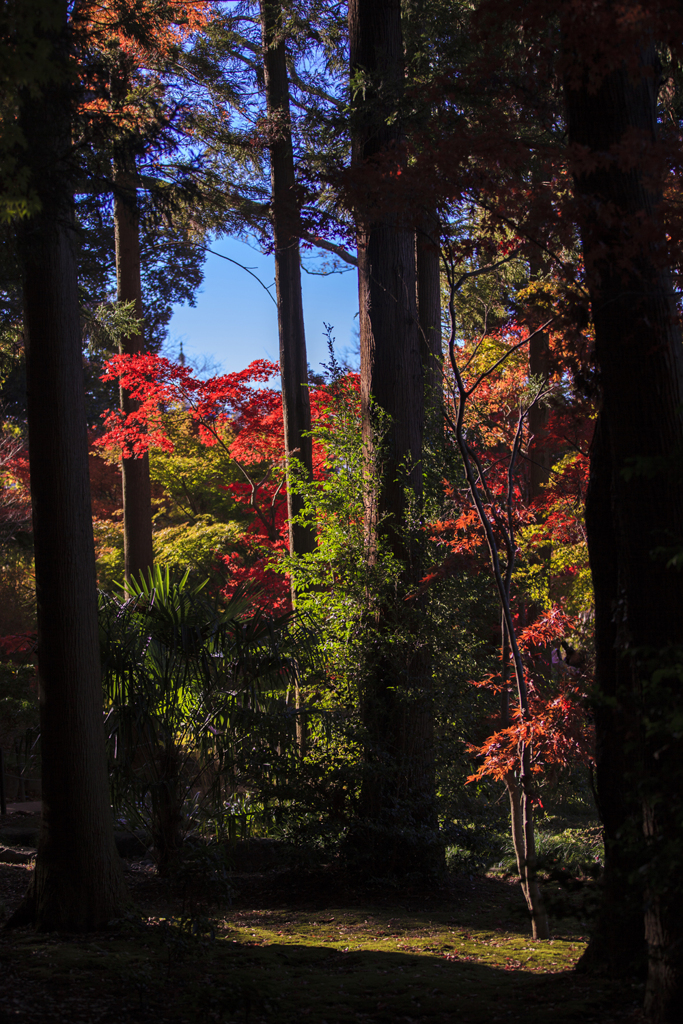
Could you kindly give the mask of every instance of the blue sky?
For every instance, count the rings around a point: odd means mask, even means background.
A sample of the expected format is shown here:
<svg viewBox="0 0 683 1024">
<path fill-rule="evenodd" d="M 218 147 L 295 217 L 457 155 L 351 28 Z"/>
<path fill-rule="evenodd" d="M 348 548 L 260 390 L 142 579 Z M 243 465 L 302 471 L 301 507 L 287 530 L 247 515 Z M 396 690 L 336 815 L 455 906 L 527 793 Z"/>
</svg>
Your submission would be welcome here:
<svg viewBox="0 0 683 1024">
<path fill-rule="evenodd" d="M 169 328 L 169 335 L 165 350 L 169 356 L 177 357 L 181 340 L 186 356 L 195 363 L 205 360 L 224 373 L 241 370 L 256 358 L 278 359 L 277 308 L 259 283 L 242 268 L 209 253 L 204 269 L 205 277 L 195 308 L 186 306 L 176 307 Z M 327 361 L 327 347 L 323 323 L 332 324 L 338 354 L 350 353 L 356 348 L 358 299 L 356 269 L 351 267 L 347 273 L 322 276 L 303 274 L 302 281 L 308 360 L 313 370 L 318 370 L 321 360 Z M 243 242 L 233 238 L 222 238 L 210 244 L 210 248 L 250 268 L 270 290 L 274 298 L 274 260 Z M 316 262 L 306 258 L 307 265 Z"/>
</svg>

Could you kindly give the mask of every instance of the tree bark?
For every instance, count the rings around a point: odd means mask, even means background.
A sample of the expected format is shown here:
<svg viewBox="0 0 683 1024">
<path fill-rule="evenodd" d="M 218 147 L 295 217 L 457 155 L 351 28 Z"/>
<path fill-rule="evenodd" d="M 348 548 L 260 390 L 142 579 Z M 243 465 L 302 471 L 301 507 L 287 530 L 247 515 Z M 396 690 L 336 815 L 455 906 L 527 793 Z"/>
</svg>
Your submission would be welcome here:
<svg viewBox="0 0 683 1024">
<path fill-rule="evenodd" d="M 589 486 L 587 493 L 585 515 L 595 602 L 596 680 L 592 702 L 596 739 L 596 797 L 604 834 L 605 858 L 600 909 L 589 943 L 578 965 L 579 970 L 587 972 L 608 972 L 614 976 L 631 977 L 644 975 L 646 957 L 643 918 L 643 884 L 638 869 L 642 862 L 642 814 L 637 793 L 638 779 L 638 729 L 631 675 L 628 663 L 620 654 L 625 642 L 620 634 L 626 627 L 620 616 L 620 592 L 613 498 L 613 479 L 608 428 L 600 413 L 592 445 Z"/>
<path fill-rule="evenodd" d="M 134 302 L 134 316 L 141 320 L 143 315 L 142 302 L 140 240 L 134 169 L 127 168 L 125 160 L 120 160 L 114 167 L 114 214 L 117 284 L 117 297 L 119 301 Z M 124 518 L 125 581 L 145 575 L 153 564 L 151 488 L 148 454 L 138 458 L 121 458 Z M 122 338 L 119 348 L 122 355 L 135 355 L 144 351 L 144 336 L 141 330 Z M 136 410 L 139 404 L 131 398 L 125 389 L 120 388 L 120 407 L 126 415 Z"/>
<path fill-rule="evenodd" d="M 385 547 L 402 563 L 405 587 L 420 577 L 420 544 L 410 520 L 411 502 L 418 509 L 422 498 L 422 444 L 424 424 L 423 376 L 416 299 L 415 233 L 408 217 L 360 208 L 356 210 L 358 242 L 362 426 L 369 482 L 366 505 L 367 558 L 372 565 Z M 408 611 L 401 596 L 393 604 L 382 598 L 375 610 L 374 638 L 368 642 L 379 654 L 368 668 L 362 709 L 366 735 L 366 773 L 360 800 L 366 824 L 365 851 L 370 871 L 382 874 L 434 869 L 440 863 L 435 838 L 435 785 L 433 751 L 433 718 L 428 654 L 418 641 L 419 609 Z M 358 166 L 383 153 L 401 164 L 401 129 L 397 118 L 390 118 L 403 87 L 403 51 L 399 0 L 350 0 L 349 19 L 352 79 L 366 79 L 352 115 L 353 161 Z M 390 638 L 401 632 L 415 640 L 392 648 Z M 384 424 L 378 423 L 378 414 L 384 414 Z"/>
<path fill-rule="evenodd" d="M 656 110 L 658 66 L 654 47 L 646 40 L 633 41 L 611 2 L 600 11 L 614 14 L 614 32 L 599 35 L 607 53 L 592 52 L 581 65 L 582 50 L 565 89 L 570 141 L 575 148 L 574 188 L 581 205 L 580 227 L 595 330 L 595 350 L 602 388 L 602 412 L 611 463 L 611 494 L 620 622 L 617 651 L 642 717 L 639 751 L 642 767 L 639 783 L 646 837 L 645 932 L 648 944 L 646 1011 L 652 1020 L 668 1024 L 683 1018 L 683 889 L 677 852 L 683 843 L 682 744 L 673 724 L 681 712 L 680 685 L 675 685 L 683 640 L 683 590 L 680 579 L 656 550 L 683 536 L 683 478 L 672 461 L 683 451 L 683 348 L 672 286 L 666 267 L 666 241 L 657 192 L 647 181 L 656 165 Z M 600 557 L 597 547 L 601 539 L 590 526 L 588 536 L 591 561 Z M 637 457 L 647 469 L 647 478 L 629 473 L 629 463 Z M 597 687 L 609 686 L 603 665 Z M 606 67 L 601 81 L 595 83 L 595 68 Z M 565 37 L 571 40 L 572 23 L 566 22 Z M 614 53 L 623 54 L 623 63 L 615 65 Z M 581 20 L 582 39 L 591 38 Z M 600 648 L 607 638 L 599 634 L 596 642 Z"/>
<path fill-rule="evenodd" d="M 417 304 L 422 364 L 425 378 L 425 404 L 429 419 L 433 419 L 435 428 L 443 429 L 443 363 L 441 311 L 441 260 L 440 247 L 441 227 L 437 212 L 424 210 L 416 233 Z"/>
<path fill-rule="evenodd" d="M 104 740 L 95 572 L 76 260 L 74 253 L 69 159 L 72 94 L 66 73 L 39 97 L 23 97 L 21 121 L 26 141 L 26 158 L 42 209 L 22 230 L 29 448 L 36 579 L 41 736 L 43 817 L 35 868 L 27 895 L 10 924 L 35 923 L 40 929 L 79 931 L 101 928 L 124 910 L 125 892 L 121 864 L 114 845 Z M 48 38 L 56 58 L 67 64 L 68 40 L 65 28 L 60 36 Z M 52 4 L 61 11 L 66 26 L 66 2 Z"/>
<path fill-rule="evenodd" d="M 289 485 L 291 460 L 296 457 L 308 477 L 312 478 L 312 454 L 311 423 L 306 346 L 301 288 L 299 206 L 296 188 L 285 42 L 282 21 L 282 6 L 279 0 L 261 0 L 261 14 L 266 100 L 272 138 L 270 145 L 272 197 L 271 216 L 273 226 L 285 451 L 288 469 L 288 506 L 290 553 L 297 555 L 313 552 L 316 548 L 315 530 L 293 522 L 304 506 L 302 500 Z"/>
</svg>

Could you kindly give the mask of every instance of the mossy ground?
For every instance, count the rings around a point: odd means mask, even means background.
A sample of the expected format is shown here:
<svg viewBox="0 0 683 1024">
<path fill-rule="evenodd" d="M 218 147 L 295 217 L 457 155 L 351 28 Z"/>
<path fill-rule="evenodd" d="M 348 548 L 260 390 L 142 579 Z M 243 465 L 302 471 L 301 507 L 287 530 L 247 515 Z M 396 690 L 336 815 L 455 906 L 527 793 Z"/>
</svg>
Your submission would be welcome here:
<svg viewBox="0 0 683 1024">
<path fill-rule="evenodd" d="M 458 1022 L 465 1024 L 524 1021 L 528 1024 L 639 1021 L 642 991 L 637 984 L 615 984 L 572 971 L 585 945 L 585 925 L 569 917 L 556 924 L 549 942 L 532 942 L 519 886 L 501 878 L 453 876 L 447 887 L 360 886 L 352 877 L 329 869 L 315 872 L 287 871 L 237 878 L 231 903 L 218 907 L 207 892 L 179 891 L 145 870 L 130 871 L 127 876 L 140 913 L 119 923 L 110 932 L 88 937 L 41 935 L 24 930 L 0 934 L 0 1022 L 150 1022 L 154 1021 L 291 1024 Z M 26 869 L 3 866 L 17 882 Z"/>
</svg>

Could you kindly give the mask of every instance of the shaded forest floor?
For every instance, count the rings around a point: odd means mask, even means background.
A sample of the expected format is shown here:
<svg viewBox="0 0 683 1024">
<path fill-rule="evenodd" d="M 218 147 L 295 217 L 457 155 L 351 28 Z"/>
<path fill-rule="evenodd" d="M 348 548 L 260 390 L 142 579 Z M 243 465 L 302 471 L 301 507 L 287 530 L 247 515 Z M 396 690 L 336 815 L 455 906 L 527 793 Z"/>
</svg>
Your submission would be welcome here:
<svg viewBox="0 0 683 1024">
<path fill-rule="evenodd" d="M 573 967 L 585 946 L 585 924 L 569 916 L 554 922 L 552 941 L 533 943 L 519 886 L 502 878 L 453 875 L 444 887 L 359 885 L 352 876 L 330 868 L 309 871 L 288 869 L 232 877 L 230 894 L 220 898 L 206 885 L 170 885 L 143 863 L 128 863 L 126 878 L 138 912 L 114 925 L 110 931 L 86 937 L 35 933 L 25 929 L 0 933 L 0 1024 L 157 1022 L 239 1024 L 370 1024 L 448 1022 L 471 1024 L 523 1021 L 527 1024 L 592 1024 L 640 1024 L 642 988 L 574 974 Z M 5 918 L 18 903 L 29 879 L 29 866 L 0 864 L 0 910 Z"/>
</svg>

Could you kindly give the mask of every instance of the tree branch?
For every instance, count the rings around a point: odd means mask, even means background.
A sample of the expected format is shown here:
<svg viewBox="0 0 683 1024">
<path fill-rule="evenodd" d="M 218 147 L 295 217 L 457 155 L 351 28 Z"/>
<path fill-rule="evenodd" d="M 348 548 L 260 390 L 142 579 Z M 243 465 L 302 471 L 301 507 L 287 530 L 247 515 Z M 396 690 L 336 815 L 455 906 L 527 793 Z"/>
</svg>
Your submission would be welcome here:
<svg viewBox="0 0 683 1024">
<path fill-rule="evenodd" d="M 304 230 L 300 230 L 299 233 L 301 240 L 309 243 L 319 248 L 327 250 L 337 255 L 340 259 L 349 264 L 357 267 L 358 263 L 357 258 L 351 253 L 343 247 L 337 244 Z"/>
</svg>

